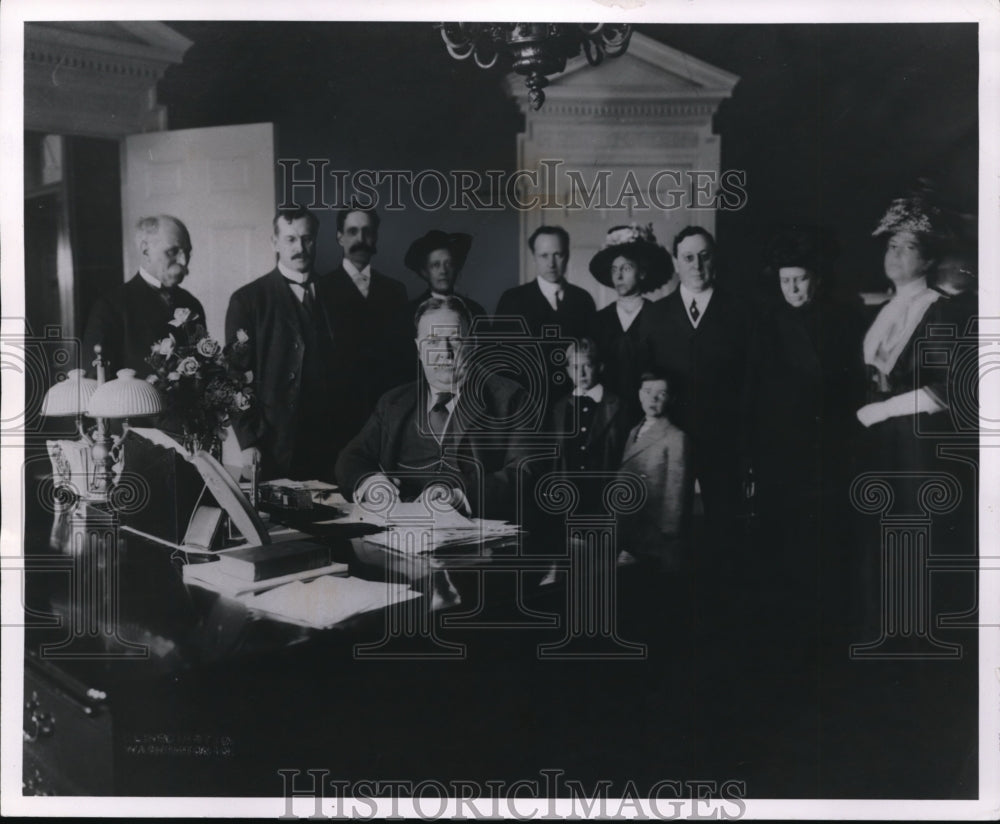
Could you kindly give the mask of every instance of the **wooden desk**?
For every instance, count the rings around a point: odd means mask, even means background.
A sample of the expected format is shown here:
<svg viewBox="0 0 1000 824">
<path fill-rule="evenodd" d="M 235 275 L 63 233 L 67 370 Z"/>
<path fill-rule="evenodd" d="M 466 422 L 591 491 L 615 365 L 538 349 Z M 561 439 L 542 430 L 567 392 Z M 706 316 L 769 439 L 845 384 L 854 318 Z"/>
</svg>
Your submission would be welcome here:
<svg viewBox="0 0 1000 824">
<path fill-rule="evenodd" d="M 628 779 L 643 793 L 660 780 L 744 781 L 754 797 L 857 797 L 867 791 L 879 797 L 954 798 L 974 795 L 977 688 L 975 641 L 969 632 L 963 661 L 908 665 L 847 661 L 843 645 L 825 647 L 784 614 L 774 592 L 713 579 L 681 579 L 635 568 L 620 571 L 617 602 L 622 637 L 647 645 L 641 659 L 549 660 L 538 649 L 566 638 L 567 592 L 559 587 L 521 589 L 527 607 L 539 615 L 556 615 L 560 623 L 524 625 L 512 585 L 479 591 L 489 562 L 516 570 L 522 559 L 414 558 L 417 582 L 444 571 L 463 602 L 419 613 L 433 618 L 437 642 L 461 648 L 461 655 L 357 656 L 358 648 L 386 652 L 387 627 L 403 626 L 408 614 L 394 606 L 322 632 L 272 621 L 236 602 L 184 584 L 170 549 L 126 534 L 111 553 L 106 543 L 70 540 L 81 533 L 65 518 L 32 518 L 25 536 L 26 656 L 25 783 L 32 790 L 66 794 L 200 796 L 278 796 L 286 789 L 279 769 L 326 769 L 329 780 L 539 781 L 542 769 L 560 769 L 591 793 L 595 781 L 611 780 L 619 792 Z M 353 574 L 378 579 L 392 563 L 329 536 Z M 420 635 L 392 639 L 393 649 L 429 640 Z M 516 579 L 510 570 L 498 582 Z"/>
</svg>

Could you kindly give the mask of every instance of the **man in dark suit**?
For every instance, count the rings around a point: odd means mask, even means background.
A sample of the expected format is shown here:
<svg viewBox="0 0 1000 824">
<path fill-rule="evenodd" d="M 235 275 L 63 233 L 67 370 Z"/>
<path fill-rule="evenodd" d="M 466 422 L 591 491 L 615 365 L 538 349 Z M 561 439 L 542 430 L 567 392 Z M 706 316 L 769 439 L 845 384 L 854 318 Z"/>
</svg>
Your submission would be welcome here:
<svg viewBox="0 0 1000 824">
<path fill-rule="evenodd" d="M 191 256 L 191 243 L 187 229 L 179 219 L 167 215 L 142 218 L 137 224 L 135 237 L 139 259 L 139 270 L 131 279 L 99 298 L 91 309 L 83 340 L 83 363 L 93 375 L 94 344 L 102 346 L 102 357 L 109 369 L 109 379 L 121 368 L 134 369 L 138 377 L 146 377 L 152 369 L 145 361 L 154 343 L 173 334 L 176 340 L 183 335 L 182 327 L 170 325 L 179 309 L 190 321 L 205 325 L 205 314 L 201 303 L 189 292 L 179 285 L 187 275 Z"/>
<path fill-rule="evenodd" d="M 349 207 L 339 212 L 337 218 L 337 240 L 344 254 L 342 264 L 322 278 L 329 297 L 327 307 L 336 331 L 338 357 L 344 386 L 351 388 L 338 399 L 341 421 L 348 439 L 360 430 L 383 393 L 392 387 L 413 380 L 417 369 L 411 341 L 412 317 L 408 312 L 407 295 L 404 284 L 375 270 L 370 263 L 376 253 L 380 220 L 375 211 Z"/>
<path fill-rule="evenodd" d="M 565 274 L 569 256 L 569 234 L 559 226 L 542 226 L 535 230 L 528 240 L 536 272 L 536 280 L 507 290 L 502 295 L 497 305 L 493 327 L 494 333 L 516 334 L 517 328 L 510 318 L 522 318 L 532 338 L 542 338 L 544 327 L 556 327 L 559 337 L 577 339 L 591 336 L 596 315 L 596 307 L 592 297 L 586 290 L 566 282 Z M 546 410 L 550 410 L 555 401 L 572 388 L 565 379 L 562 359 L 551 357 L 558 348 L 542 351 L 544 373 L 548 392 L 543 402 Z"/>
<path fill-rule="evenodd" d="M 328 479 L 339 449 L 349 436 L 337 422 L 335 389 L 338 385 L 334 341 L 335 326 L 326 310 L 332 300 L 329 284 L 313 275 L 318 218 L 302 207 L 278 211 L 273 221 L 272 243 L 278 263 L 273 270 L 238 289 L 231 297 L 226 317 L 226 338 L 231 344 L 242 330 L 249 336 L 256 401 L 253 409 L 233 424 L 243 452 L 244 466 L 259 460 L 262 478 Z"/>
<path fill-rule="evenodd" d="M 429 289 L 408 304 L 411 317 L 423 302 L 433 296 L 442 297 L 455 294 L 455 284 L 468 256 L 472 243 L 472 237 L 464 233 L 448 233 L 438 230 L 432 230 L 410 244 L 404 260 L 406 266 L 427 282 Z M 466 305 L 473 318 L 486 316 L 485 308 L 465 295 L 458 295 Z"/>
<path fill-rule="evenodd" d="M 342 450 L 335 472 L 342 491 L 349 500 L 364 501 L 388 494 L 390 499 L 409 500 L 434 497 L 471 516 L 513 519 L 517 511 L 519 465 L 530 453 L 520 444 L 516 425 L 529 401 L 523 387 L 496 374 L 481 374 L 466 340 L 471 318 L 463 302 L 453 296 L 429 298 L 417 311 L 416 339 L 423 375 L 417 381 L 392 389 L 382 397 L 361 432 Z M 467 386 L 475 387 L 475 392 L 464 391 Z"/>
<path fill-rule="evenodd" d="M 702 227 L 686 227 L 676 236 L 673 247 L 680 284 L 679 289 L 654 304 L 641 320 L 640 336 L 647 341 L 646 366 L 666 377 L 671 390 L 670 417 L 691 438 L 691 481 L 699 481 L 708 522 L 725 530 L 740 513 L 743 473 L 745 410 L 749 319 L 739 301 L 715 284 L 714 237 Z"/>
</svg>

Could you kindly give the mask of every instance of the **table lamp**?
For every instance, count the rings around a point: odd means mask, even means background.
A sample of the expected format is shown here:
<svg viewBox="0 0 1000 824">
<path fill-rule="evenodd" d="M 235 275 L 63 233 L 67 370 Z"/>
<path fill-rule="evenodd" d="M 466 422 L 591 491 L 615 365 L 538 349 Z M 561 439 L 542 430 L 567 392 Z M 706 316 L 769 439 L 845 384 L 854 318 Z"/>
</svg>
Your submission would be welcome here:
<svg viewBox="0 0 1000 824">
<path fill-rule="evenodd" d="M 163 400 L 159 391 L 147 381 L 137 378 L 133 369 L 122 369 L 117 372 L 118 378 L 100 384 L 90 397 L 86 412 L 97 419 L 97 429 L 93 444 L 94 474 L 91 490 L 94 494 L 106 496 L 113 485 L 112 468 L 115 462 L 114 452 L 124 438 L 130 418 L 156 415 L 163 410 Z M 112 439 L 107 422 L 111 419 L 123 420 L 123 434 L 117 439 Z M 103 370 L 99 368 L 99 377 Z"/>
<path fill-rule="evenodd" d="M 75 417 L 79 439 L 74 441 L 61 439 L 45 441 L 52 465 L 56 488 L 71 489 L 76 496 L 90 497 L 90 459 L 93 442 L 84 429 L 83 418 L 91 397 L 99 386 L 98 381 L 86 378 L 84 369 L 73 369 L 68 372 L 67 377 L 50 387 L 43 400 L 41 414 L 48 417 Z"/>
</svg>

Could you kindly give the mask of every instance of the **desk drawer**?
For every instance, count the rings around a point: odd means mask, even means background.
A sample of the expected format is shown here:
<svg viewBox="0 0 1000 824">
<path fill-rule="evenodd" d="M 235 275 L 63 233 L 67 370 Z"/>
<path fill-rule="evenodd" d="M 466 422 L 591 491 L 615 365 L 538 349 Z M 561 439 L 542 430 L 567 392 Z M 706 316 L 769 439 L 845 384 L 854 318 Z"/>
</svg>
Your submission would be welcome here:
<svg viewBox="0 0 1000 824">
<path fill-rule="evenodd" d="M 28 658 L 25 669 L 24 712 L 23 717 L 23 783 L 26 794 L 67 795 L 105 795 L 113 792 L 113 739 L 111 714 L 100 695 L 64 677 L 53 677 Z"/>
</svg>

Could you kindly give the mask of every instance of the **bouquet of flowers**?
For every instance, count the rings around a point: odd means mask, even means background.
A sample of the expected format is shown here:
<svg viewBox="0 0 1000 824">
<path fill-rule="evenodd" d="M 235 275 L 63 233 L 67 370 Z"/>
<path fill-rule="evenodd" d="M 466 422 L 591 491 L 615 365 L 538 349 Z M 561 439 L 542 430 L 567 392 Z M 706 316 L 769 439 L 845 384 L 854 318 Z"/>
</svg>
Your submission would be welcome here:
<svg viewBox="0 0 1000 824">
<path fill-rule="evenodd" d="M 221 443 L 223 429 L 230 424 L 233 416 L 244 413 L 252 407 L 254 400 L 252 385 L 253 375 L 247 368 L 249 356 L 249 337 L 244 330 L 238 330 L 235 342 L 226 348 L 209 336 L 196 315 L 186 308 L 177 308 L 170 323 L 177 331 L 153 344 L 146 361 L 154 370 L 146 379 L 164 394 L 167 426 L 180 428 L 185 446 L 193 452 L 199 450 L 216 451 Z"/>
</svg>

